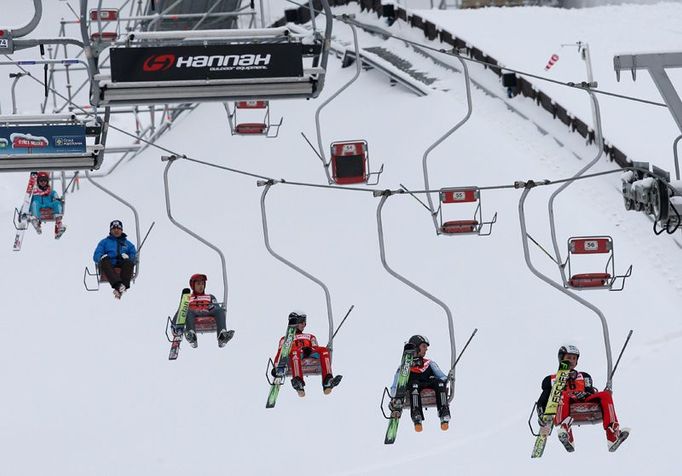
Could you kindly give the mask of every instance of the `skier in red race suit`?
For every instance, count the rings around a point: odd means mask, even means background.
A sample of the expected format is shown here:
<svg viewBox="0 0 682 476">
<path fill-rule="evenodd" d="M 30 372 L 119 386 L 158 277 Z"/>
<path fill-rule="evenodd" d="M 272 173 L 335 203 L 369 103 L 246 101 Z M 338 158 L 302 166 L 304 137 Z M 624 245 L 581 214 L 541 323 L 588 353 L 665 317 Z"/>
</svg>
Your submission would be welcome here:
<svg viewBox="0 0 682 476">
<path fill-rule="evenodd" d="M 558 437 L 568 452 L 574 452 L 574 440 L 571 425 L 573 420 L 570 414 L 570 404 L 577 402 L 597 402 L 601 406 L 603 427 L 606 434 L 609 451 L 614 452 L 629 435 L 630 430 L 626 428 L 621 429 L 616 416 L 611 390 L 598 391 L 593 385 L 591 376 L 587 373 L 575 370 L 580 354 L 577 346 L 569 345 L 560 347 L 557 360 L 569 362 L 569 376 L 554 419 L 554 426 L 558 427 Z M 542 415 L 549 399 L 551 388 L 555 378 L 555 374 L 545 377 L 542 383 L 542 393 L 537 402 L 538 415 Z M 548 433 L 552 426 L 546 425 L 540 430 Z"/>
<path fill-rule="evenodd" d="M 185 325 L 185 337 L 188 342 L 194 348 L 198 346 L 195 325 L 195 321 L 197 317 L 212 316 L 215 320 L 218 343 L 219 347 L 224 347 L 234 334 L 233 330 L 228 331 L 226 328 L 226 314 L 225 310 L 218 302 L 214 295 L 205 293 L 205 289 L 207 278 L 205 274 L 195 274 L 190 277 L 189 285 L 192 291 L 190 298 Z M 175 319 L 177 319 L 177 312 Z"/>
<path fill-rule="evenodd" d="M 329 394 L 335 386 L 339 384 L 342 378 L 341 375 L 333 376 L 331 366 L 331 358 L 329 350 L 325 347 L 319 346 L 316 337 L 312 334 L 303 332 L 306 326 L 307 316 L 304 312 L 297 311 L 289 313 L 288 326 L 296 326 L 296 331 L 289 357 L 289 366 L 292 376 L 291 384 L 301 397 L 305 396 L 305 383 L 303 377 L 302 359 L 313 358 L 319 360 L 321 370 L 323 390 L 325 394 Z M 285 338 L 285 335 L 280 339 L 277 353 L 274 359 L 275 366 L 272 371 L 273 376 L 276 376 L 275 372 Z"/>
</svg>

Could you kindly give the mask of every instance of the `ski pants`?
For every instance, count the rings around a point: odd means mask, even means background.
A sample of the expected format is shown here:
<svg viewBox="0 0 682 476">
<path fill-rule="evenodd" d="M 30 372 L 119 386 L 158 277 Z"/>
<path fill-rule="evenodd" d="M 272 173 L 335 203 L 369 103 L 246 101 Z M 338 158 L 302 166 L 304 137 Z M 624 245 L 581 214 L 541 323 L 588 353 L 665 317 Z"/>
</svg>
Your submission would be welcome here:
<svg viewBox="0 0 682 476">
<path fill-rule="evenodd" d="M 326 376 L 332 374 L 330 353 L 326 347 L 318 346 L 310 347 L 311 351 L 309 358 L 314 358 L 319 360 L 321 369 L 321 374 L 323 381 Z M 293 378 L 303 378 L 303 369 L 302 365 L 303 353 L 303 349 L 292 349 L 290 356 L 290 361 L 291 373 Z"/>
<path fill-rule="evenodd" d="M 412 421 L 416 422 L 424 420 L 421 391 L 428 388 L 433 390 L 435 394 L 436 405 L 439 417 L 445 414 L 449 415 L 449 407 L 447 391 L 447 381 L 440 380 L 433 376 L 430 371 L 420 373 L 416 373 L 412 372 L 408 381 L 408 387 Z"/>
<path fill-rule="evenodd" d="M 563 392 L 561 400 L 555 416 L 555 426 L 561 424 L 566 418 L 570 416 L 570 404 L 574 402 L 591 402 L 595 401 L 599 403 L 602 410 L 603 419 L 602 417 L 603 428 L 607 431 L 610 424 L 618 422 L 615 411 L 612 395 L 610 391 L 602 391 L 590 395 L 581 401 L 571 397 L 571 393 L 567 392 Z"/>
<path fill-rule="evenodd" d="M 221 330 L 226 329 L 226 312 L 220 305 L 214 305 L 213 309 L 209 310 L 198 310 L 188 309 L 185 324 L 185 329 L 196 331 L 195 325 L 195 321 L 197 317 L 213 316 L 216 322 L 216 331 L 218 335 Z"/>
<path fill-rule="evenodd" d="M 58 200 L 46 200 L 41 197 L 34 197 L 30 207 L 30 214 L 37 218 L 41 218 L 40 208 L 51 208 L 53 212 L 53 216 L 62 215 L 63 208 L 62 207 L 62 202 Z"/>
<path fill-rule="evenodd" d="M 134 263 L 128 259 L 120 259 L 118 264 L 116 267 L 120 268 L 120 274 L 116 273 L 115 268 L 112 264 L 110 258 L 107 256 L 100 260 L 99 264 L 99 268 L 109 282 L 112 288 L 116 289 L 121 283 L 125 285 L 127 290 L 130 286 L 130 281 L 131 281 L 134 269 Z"/>
</svg>

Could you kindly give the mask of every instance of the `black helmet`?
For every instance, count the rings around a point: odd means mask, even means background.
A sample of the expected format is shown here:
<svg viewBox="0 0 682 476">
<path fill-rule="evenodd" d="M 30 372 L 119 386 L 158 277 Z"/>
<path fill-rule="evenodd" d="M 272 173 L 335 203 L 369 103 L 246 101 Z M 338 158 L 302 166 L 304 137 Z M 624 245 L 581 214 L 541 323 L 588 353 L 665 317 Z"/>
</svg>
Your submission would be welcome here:
<svg viewBox="0 0 682 476">
<path fill-rule="evenodd" d="M 307 314 L 306 316 L 305 312 L 299 311 L 293 311 L 289 314 L 288 319 L 288 324 L 291 325 L 297 325 L 303 323 L 305 323 L 307 319 Z"/>
<path fill-rule="evenodd" d="M 430 344 L 427 338 L 421 335 L 414 335 L 409 339 L 408 343 L 415 346 L 418 349 L 421 344 L 425 343 L 428 347 Z"/>
<path fill-rule="evenodd" d="M 561 346 L 558 351 L 558 359 L 560 363 L 564 358 L 566 354 L 573 354 L 579 357 L 580 356 L 580 352 L 578 348 L 576 346 L 572 345 L 568 345 L 564 346 Z"/>
</svg>

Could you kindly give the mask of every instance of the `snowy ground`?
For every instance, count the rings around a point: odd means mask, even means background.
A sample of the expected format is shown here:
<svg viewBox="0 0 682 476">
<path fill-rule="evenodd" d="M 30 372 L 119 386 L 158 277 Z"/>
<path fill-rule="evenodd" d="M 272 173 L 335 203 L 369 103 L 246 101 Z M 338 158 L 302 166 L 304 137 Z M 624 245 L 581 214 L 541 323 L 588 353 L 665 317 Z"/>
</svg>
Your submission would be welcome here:
<svg viewBox="0 0 682 476">
<path fill-rule="evenodd" d="M 577 452 L 568 456 L 553 437 L 541 461 L 528 458 L 533 441 L 525 423 L 543 377 L 556 368 L 556 349 L 563 343 L 576 343 L 584 353 L 579 364 L 603 387 L 606 369 L 601 330 L 595 315 L 533 277 L 523 262 L 517 212 L 518 190 L 484 193 L 484 215 L 500 212 L 492 237 L 437 238 L 427 213 L 410 196 L 391 197 L 384 210 L 389 263 L 452 306 L 458 347 L 475 327 L 480 330 L 458 367 L 452 429 L 441 433 L 430 410 L 423 434 L 413 433 L 406 418 L 393 448 L 383 445 L 385 423 L 377 408 L 383 386 L 390 383 L 404 339 L 421 332 L 432 340 L 430 355 L 445 368 L 450 357 L 446 321 L 442 311 L 388 275 L 379 262 L 375 216 L 377 201 L 370 193 L 335 191 L 276 185 L 267 201 L 272 247 L 329 284 L 337 321 L 352 303 L 357 307 L 335 340 L 334 369 L 345 378 L 332 396 L 322 396 L 317 378 L 310 378 L 305 400 L 286 386 L 274 411 L 264 409 L 267 386 L 263 374 L 291 309 L 307 310 L 310 330 L 324 340 L 327 330 L 321 290 L 269 256 L 262 243 L 259 201 L 261 190 L 252 179 L 185 162 L 176 163 L 170 172 L 174 216 L 219 246 L 227 257 L 229 280 L 228 323 L 237 333 L 228 347 L 219 350 L 211 335 L 200 336 L 199 349 L 183 348 L 178 362 L 167 362 L 168 345 L 163 335 L 164 317 L 175 310 L 179 292 L 192 272 L 206 272 L 210 292 L 222 296 L 218 256 L 174 227 L 165 216 L 160 151 L 150 150 L 102 182 L 138 206 L 144 228 L 154 219 L 157 223 L 143 251 L 139 280 L 121 302 L 114 301 L 108 289 L 88 294 L 81 285 L 82 271 L 112 218 L 122 218 L 127 232 L 134 236 L 131 213 L 86 182 L 67 202 L 67 233 L 60 241 L 28 232 L 21 254 L 10 251 L 12 209 L 19 202 L 25 173 L 0 176 L 0 220 L 7 246 L 0 247 L 1 285 L 7 292 L 6 330 L 11 331 L 0 351 L 4 415 L 0 429 L 4 473 L 13 475 L 56 474 L 60 475 L 297 474 L 308 468 L 332 474 L 407 474 L 449 471 L 470 475 L 545 474 L 557 465 L 578 464 L 593 471 L 628 475 L 673 473 L 678 469 L 675 412 L 663 423 L 643 396 L 659 389 L 672 396 L 682 391 L 680 379 L 671 378 L 682 332 L 678 314 L 682 303 L 681 254 L 669 237 L 654 237 L 645 216 L 624 211 L 615 176 L 575 183 L 556 201 L 560 241 L 574 234 L 607 233 L 615 238 L 617 270 L 633 264 L 633 275 L 622 293 L 595 292 L 583 294 L 607 314 L 615 353 L 630 328 L 636 331 L 614 380 L 614 397 L 622 423 L 633 428 L 632 436 L 615 455 L 607 452 L 602 430 L 593 426 L 576 430 Z M 465 112 L 462 87 L 418 98 L 369 71 L 322 114 L 325 141 L 363 137 L 368 140 L 373 167 L 386 163 L 380 188 L 420 188 L 422 151 Z M 577 147 L 567 132 L 564 147 L 506 108 L 503 102 L 474 89 L 474 115 L 466 125 L 431 155 L 432 186 L 509 184 L 517 179 L 567 177 L 578 169 L 595 150 Z M 221 105 L 203 104 L 165 137 L 160 145 L 195 158 L 278 178 L 323 183 L 323 169 L 298 132 L 314 133 L 313 112 L 320 102 L 353 74 L 333 59 L 323 96 L 315 101 L 273 102 L 272 115 L 285 120 L 278 140 L 230 137 Z M 550 190 L 533 190 L 527 205 L 530 233 L 547 246 L 546 201 Z M 599 34 L 605 26 L 565 12 L 560 24 Z M 661 6 L 634 11 L 628 21 L 641 24 L 642 36 L 653 36 L 649 14 Z M 542 270 L 559 275 L 540 251 L 532 251 Z M 650 107 L 643 112 L 642 124 L 664 122 Z M 639 142 L 635 154 L 659 147 L 658 138 Z M 506 62 L 519 65 L 530 53 L 519 48 Z M 637 135 L 635 130 L 614 128 L 608 134 Z M 577 111 L 586 100 L 582 97 L 565 105 Z M 630 7 L 611 7 L 612 15 L 625 15 Z"/>
</svg>

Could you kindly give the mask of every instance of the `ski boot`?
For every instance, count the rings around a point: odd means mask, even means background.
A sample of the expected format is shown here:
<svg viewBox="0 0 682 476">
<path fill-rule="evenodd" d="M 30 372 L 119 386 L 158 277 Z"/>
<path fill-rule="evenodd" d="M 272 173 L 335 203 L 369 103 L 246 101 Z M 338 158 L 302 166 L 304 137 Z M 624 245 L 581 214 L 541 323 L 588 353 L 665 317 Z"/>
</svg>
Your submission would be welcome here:
<svg viewBox="0 0 682 476">
<path fill-rule="evenodd" d="M 562 444 L 565 448 L 567 452 L 572 452 L 575 450 L 574 445 L 574 440 L 571 427 L 572 419 L 568 416 L 559 426 L 557 433 L 558 438 Z"/>
<path fill-rule="evenodd" d="M 324 394 L 326 395 L 330 393 L 334 387 L 338 386 L 343 376 L 339 375 L 334 377 L 332 374 L 329 374 L 324 377 L 322 385 Z"/>
<path fill-rule="evenodd" d="M 305 383 L 303 379 L 299 377 L 296 377 L 292 378 L 291 383 L 293 387 L 297 392 L 299 397 L 304 397 L 305 395 Z"/>
<path fill-rule="evenodd" d="M 31 215 L 28 219 L 33 226 L 37 234 L 42 234 L 42 224 L 40 219 L 36 217 L 32 216 Z"/>
<path fill-rule="evenodd" d="M 220 348 L 224 347 L 231 339 L 234 335 L 234 331 L 232 330 L 229 331 L 225 329 L 222 329 L 218 335 L 218 344 Z"/>
<path fill-rule="evenodd" d="M 63 224 L 61 220 L 61 216 L 57 216 L 55 220 L 55 239 L 59 239 L 63 235 L 66 230 L 66 226 L 64 225 Z"/>
<path fill-rule="evenodd" d="M 411 418 L 414 424 L 414 428 L 416 432 L 421 432 L 423 429 L 423 422 L 424 418 L 423 414 L 420 409 L 415 409 L 413 408 L 411 412 Z"/>
<path fill-rule="evenodd" d="M 192 348 L 197 348 L 198 345 L 196 332 L 193 330 L 189 329 L 185 331 L 185 338 Z"/>
<path fill-rule="evenodd" d="M 630 433 L 630 429 L 626 428 L 620 429 L 619 424 L 616 422 L 609 424 L 606 431 L 607 435 L 607 440 L 609 452 L 615 452 L 622 443 L 628 438 Z"/>
<path fill-rule="evenodd" d="M 449 422 L 451 418 L 450 412 L 448 407 L 443 407 L 443 408 L 439 410 L 440 426 L 442 431 L 447 431 L 449 428 Z"/>
</svg>

